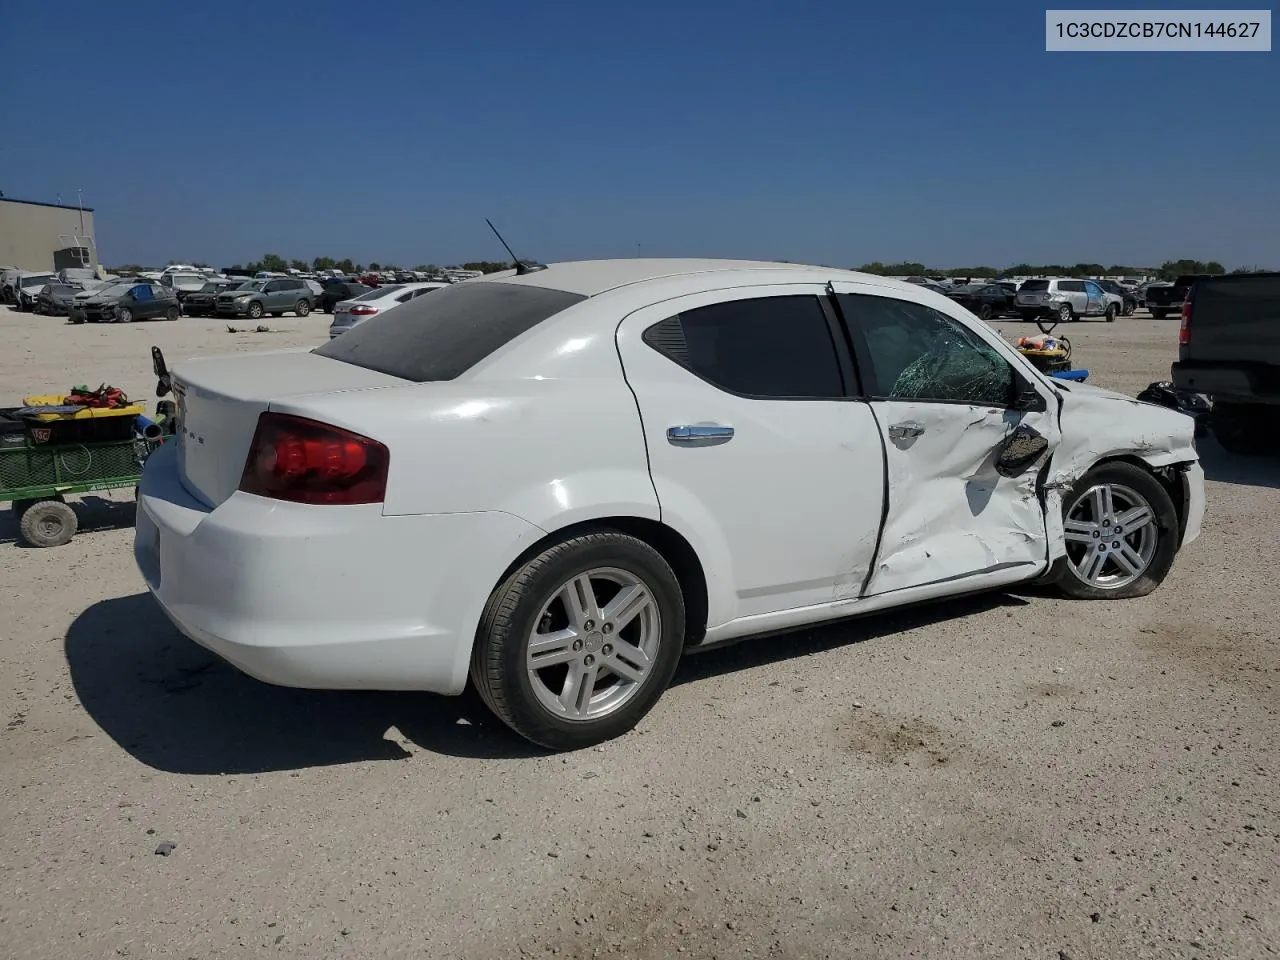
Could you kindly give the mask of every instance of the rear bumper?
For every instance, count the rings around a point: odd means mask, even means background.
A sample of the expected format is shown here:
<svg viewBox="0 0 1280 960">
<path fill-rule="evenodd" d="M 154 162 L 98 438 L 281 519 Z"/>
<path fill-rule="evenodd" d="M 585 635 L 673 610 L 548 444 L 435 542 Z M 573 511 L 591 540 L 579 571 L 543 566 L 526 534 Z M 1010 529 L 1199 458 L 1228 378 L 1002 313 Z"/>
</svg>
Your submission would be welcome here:
<svg viewBox="0 0 1280 960">
<path fill-rule="evenodd" d="M 543 534 L 537 527 L 509 514 L 494 512 L 387 517 L 378 506 L 327 507 L 290 504 L 238 492 L 213 510 L 193 498 L 179 481 L 175 445 L 165 444 L 149 460 L 140 485 L 134 550 L 136 563 L 162 609 L 181 632 L 250 675 L 273 684 L 306 688 L 412 690 L 458 694 L 465 685 L 474 635 L 484 603 L 511 559 Z"/>
<path fill-rule="evenodd" d="M 1175 361 L 1171 369 L 1171 378 L 1176 387 L 1235 402 L 1275 405 L 1280 404 L 1280 393 L 1268 386 L 1259 371 L 1248 366 L 1228 364 L 1200 364 Z M 1268 371 L 1271 375 L 1268 380 L 1277 380 L 1273 371 Z"/>
</svg>

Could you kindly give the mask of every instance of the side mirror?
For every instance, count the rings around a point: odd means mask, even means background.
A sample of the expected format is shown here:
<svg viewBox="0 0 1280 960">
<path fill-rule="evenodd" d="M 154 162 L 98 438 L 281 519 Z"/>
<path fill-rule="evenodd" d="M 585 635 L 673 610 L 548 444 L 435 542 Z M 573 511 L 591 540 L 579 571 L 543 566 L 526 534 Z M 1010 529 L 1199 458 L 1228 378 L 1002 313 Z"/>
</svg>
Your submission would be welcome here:
<svg viewBox="0 0 1280 960">
<path fill-rule="evenodd" d="M 995 465 L 998 474 L 1005 477 L 1014 477 L 1024 472 L 1037 462 L 1048 448 L 1048 440 L 1029 427 L 1020 426 L 1005 440 L 999 451 Z"/>
</svg>

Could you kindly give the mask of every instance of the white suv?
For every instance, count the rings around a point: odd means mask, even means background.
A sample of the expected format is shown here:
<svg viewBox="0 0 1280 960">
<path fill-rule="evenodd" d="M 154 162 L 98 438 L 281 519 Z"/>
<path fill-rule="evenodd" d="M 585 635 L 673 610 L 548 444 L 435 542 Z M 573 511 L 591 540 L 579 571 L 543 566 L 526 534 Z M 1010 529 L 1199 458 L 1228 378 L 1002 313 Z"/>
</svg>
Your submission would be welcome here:
<svg viewBox="0 0 1280 960">
<path fill-rule="evenodd" d="M 1016 309 L 1024 320 L 1032 322 L 1046 317 L 1055 324 L 1072 322 L 1082 317 L 1104 317 L 1109 323 L 1123 311 L 1123 298 L 1105 290 L 1096 281 L 1080 279 L 1032 279 L 1026 281 L 1019 287 L 1015 302 Z"/>
</svg>

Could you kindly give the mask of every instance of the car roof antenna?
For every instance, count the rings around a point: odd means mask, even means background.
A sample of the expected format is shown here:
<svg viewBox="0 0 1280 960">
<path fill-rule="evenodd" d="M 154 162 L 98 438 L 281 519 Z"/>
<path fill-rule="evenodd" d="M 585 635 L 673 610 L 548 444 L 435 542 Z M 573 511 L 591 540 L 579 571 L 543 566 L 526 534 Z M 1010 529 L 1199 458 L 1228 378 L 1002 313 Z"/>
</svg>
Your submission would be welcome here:
<svg viewBox="0 0 1280 960">
<path fill-rule="evenodd" d="M 490 220 L 486 217 L 486 223 L 510 255 L 515 264 L 516 275 L 520 276 L 547 269 L 547 265 L 532 261 L 524 261 L 517 258 L 511 248 Z"/>
</svg>

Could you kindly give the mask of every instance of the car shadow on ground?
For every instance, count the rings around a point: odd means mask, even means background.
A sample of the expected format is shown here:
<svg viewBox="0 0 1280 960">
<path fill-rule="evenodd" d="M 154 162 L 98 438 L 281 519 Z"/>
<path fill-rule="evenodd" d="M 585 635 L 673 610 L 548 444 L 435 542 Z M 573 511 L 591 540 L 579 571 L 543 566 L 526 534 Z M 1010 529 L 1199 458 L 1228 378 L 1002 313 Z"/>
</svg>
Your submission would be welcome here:
<svg viewBox="0 0 1280 960">
<path fill-rule="evenodd" d="M 313 691 L 274 686 L 254 680 L 178 633 L 148 593 L 95 603 L 73 621 L 65 638 L 65 652 L 74 688 L 82 705 L 102 730 L 138 760 L 156 769 L 183 774 L 250 773 L 289 770 L 369 760 L 405 760 L 412 756 L 390 729 L 394 726 L 410 744 L 444 754 L 480 759 L 536 756 L 543 752 L 510 733 L 471 691 L 458 698 L 416 693 Z"/>
<path fill-rule="evenodd" d="M 68 630 L 64 644 L 71 678 L 81 704 L 103 731 L 140 762 L 166 772 L 199 775 L 263 773 L 371 760 L 405 760 L 412 756 L 391 728 L 419 749 L 454 756 L 479 759 L 536 757 L 546 753 L 518 737 L 489 713 L 474 690 L 454 698 L 415 693 L 311 691 L 274 686 L 254 680 L 179 634 L 147 593 L 97 602 L 77 617 Z M 844 621 L 783 635 L 760 638 L 684 658 L 673 684 L 685 684 L 810 654 L 1025 600 L 997 593 L 925 605 L 905 612 Z"/>
<path fill-rule="evenodd" d="M 1210 438 L 1204 438 L 1197 441 L 1199 455 L 1207 479 L 1237 485 L 1271 488 L 1280 488 L 1280 456 L 1246 456 L 1229 453 Z"/>
<path fill-rule="evenodd" d="M 68 503 L 76 514 L 79 532 L 131 528 L 135 521 L 136 505 L 133 500 L 115 500 L 104 497 L 90 495 L 68 499 Z M 20 538 L 18 520 L 11 509 L 0 509 L 0 544 L 11 543 L 20 548 L 35 549 Z"/>
</svg>

